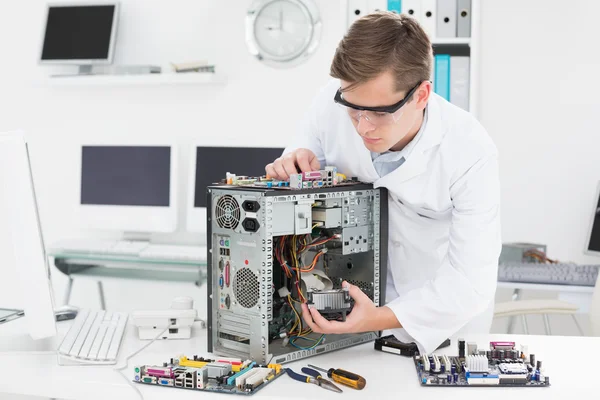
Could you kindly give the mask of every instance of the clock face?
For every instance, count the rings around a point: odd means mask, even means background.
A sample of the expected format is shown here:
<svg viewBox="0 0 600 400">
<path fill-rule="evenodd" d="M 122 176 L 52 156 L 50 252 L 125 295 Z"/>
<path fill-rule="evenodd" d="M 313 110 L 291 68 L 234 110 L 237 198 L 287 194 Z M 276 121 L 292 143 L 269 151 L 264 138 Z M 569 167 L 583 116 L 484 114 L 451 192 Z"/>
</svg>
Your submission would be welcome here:
<svg viewBox="0 0 600 400">
<path fill-rule="evenodd" d="M 256 55 L 260 60 L 282 65 L 298 59 L 314 51 L 320 27 L 320 22 L 316 8 L 309 0 L 262 0 L 256 8 L 250 11 L 247 30 L 249 45 L 252 53 Z"/>
<path fill-rule="evenodd" d="M 285 0 L 273 1 L 265 6 L 257 16 L 254 28 L 256 39 L 259 45 L 265 53 L 274 58 L 289 59 L 294 58 L 301 54 L 308 44 L 312 34 L 312 23 L 309 16 L 301 4 Z"/>
</svg>

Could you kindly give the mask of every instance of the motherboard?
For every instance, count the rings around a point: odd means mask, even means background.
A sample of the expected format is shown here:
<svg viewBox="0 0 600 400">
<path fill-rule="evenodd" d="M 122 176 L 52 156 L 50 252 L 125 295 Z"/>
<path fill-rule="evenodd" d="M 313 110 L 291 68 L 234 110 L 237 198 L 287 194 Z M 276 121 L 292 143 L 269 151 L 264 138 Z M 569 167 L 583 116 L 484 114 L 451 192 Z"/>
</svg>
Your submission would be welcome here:
<svg viewBox="0 0 600 400">
<path fill-rule="evenodd" d="M 173 358 L 161 365 L 142 365 L 134 367 L 134 382 L 144 384 L 202 391 L 246 395 L 252 395 L 286 372 L 277 364 L 260 365 L 250 360 L 242 361 L 241 359 L 229 358 L 207 359 L 196 356 L 189 358 L 182 356 L 178 358 Z"/>
<path fill-rule="evenodd" d="M 424 386 L 514 387 L 546 387 L 550 386 L 549 376 L 545 375 L 542 369 L 542 362 L 536 359 L 535 354 L 527 354 L 527 346 L 522 345 L 518 351 L 514 342 L 490 342 L 490 349 L 478 349 L 476 343 L 470 342 L 465 345 L 465 341 L 459 338 L 458 345 L 458 356 L 439 355 L 435 354 L 431 355 L 426 354 L 413 356 L 414 363 L 420 384 Z"/>
</svg>

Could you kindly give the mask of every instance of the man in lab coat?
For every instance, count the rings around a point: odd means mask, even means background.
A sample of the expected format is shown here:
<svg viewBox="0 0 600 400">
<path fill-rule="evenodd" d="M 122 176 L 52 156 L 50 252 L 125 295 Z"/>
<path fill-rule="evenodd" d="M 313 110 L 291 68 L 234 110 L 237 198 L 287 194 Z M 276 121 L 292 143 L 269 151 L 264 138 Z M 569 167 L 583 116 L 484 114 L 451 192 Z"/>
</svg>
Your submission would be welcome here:
<svg viewBox="0 0 600 400">
<path fill-rule="evenodd" d="M 500 225 L 500 195 L 496 147 L 484 129 L 473 116 L 433 93 L 430 80 L 433 60 L 430 40 L 415 20 L 403 15 L 384 12 L 366 16 L 354 23 L 338 46 L 331 67 L 332 80 L 316 97 L 300 130 L 282 156 L 266 167 L 267 175 L 285 180 L 293 173 L 320 169 L 326 165 L 334 165 L 342 173 L 389 190 L 389 235 L 386 304 L 378 308 L 358 287 L 346 283 L 356 304 L 345 322 L 328 321 L 315 310 L 302 305 L 303 318 L 313 331 L 327 334 L 390 330 L 400 341 L 416 343 L 422 352 L 432 352 L 448 337 L 488 332 L 492 322 L 498 260 L 501 248 Z"/>
</svg>

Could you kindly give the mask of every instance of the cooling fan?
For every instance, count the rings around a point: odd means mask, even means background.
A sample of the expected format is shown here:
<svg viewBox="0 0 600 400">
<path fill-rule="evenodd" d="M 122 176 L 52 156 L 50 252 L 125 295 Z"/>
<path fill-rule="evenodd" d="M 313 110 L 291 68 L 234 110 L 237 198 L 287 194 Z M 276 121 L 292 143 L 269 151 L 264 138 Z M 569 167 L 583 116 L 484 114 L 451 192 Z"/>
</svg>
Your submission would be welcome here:
<svg viewBox="0 0 600 400">
<path fill-rule="evenodd" d="M 235 229 L 238 225 L 240 221 L 241 216 L 239 203 L 237 201 L 233 196 L 229 195 L 224 195 L 218 199 L 216 205 L 215 216 L 219 227 L 227 229 Z"/>
</svg>

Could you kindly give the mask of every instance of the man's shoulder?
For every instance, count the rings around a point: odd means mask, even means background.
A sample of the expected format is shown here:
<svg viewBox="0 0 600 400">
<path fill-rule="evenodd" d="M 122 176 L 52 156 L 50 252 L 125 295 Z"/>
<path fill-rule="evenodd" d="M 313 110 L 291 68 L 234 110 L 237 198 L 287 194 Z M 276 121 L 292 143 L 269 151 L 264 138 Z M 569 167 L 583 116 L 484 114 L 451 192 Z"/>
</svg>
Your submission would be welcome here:
<svg viewBox="0 0 600 400">
<path fill-rule="evenodd" d="M 438 109 L 443 131 L 442 146 L 464 154 L 469 153 L 480 155 L 485 154 L 489 155 L 497 152 L 496 146 L 493 140 L 485 128 L 477 119 L 473 114 L 447 101 L 435 93 L 431 100 L 436 102 L 436 108 Z"/>
</svg>

